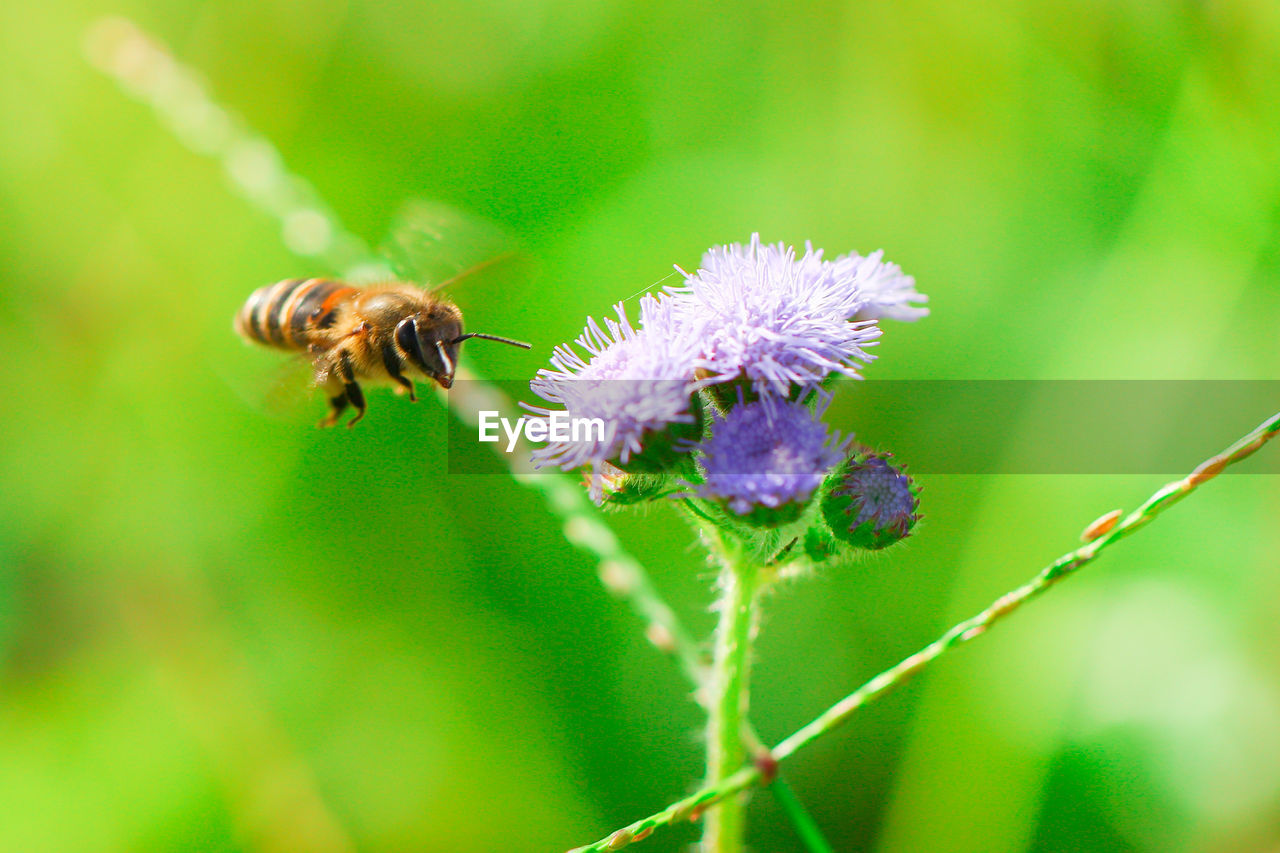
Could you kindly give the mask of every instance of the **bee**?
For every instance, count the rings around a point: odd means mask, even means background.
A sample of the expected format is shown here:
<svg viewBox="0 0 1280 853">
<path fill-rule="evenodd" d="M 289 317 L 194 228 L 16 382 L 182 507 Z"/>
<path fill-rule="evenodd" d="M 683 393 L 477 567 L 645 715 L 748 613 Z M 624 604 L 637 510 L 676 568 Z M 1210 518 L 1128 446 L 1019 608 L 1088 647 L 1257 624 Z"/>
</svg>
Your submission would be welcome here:
<svg viewBox="0 0 1280 853">
<path fill-rule="evenodd" d="M 460 343 L 475 337 L 529 349 L 531 344 L 495 335 L 463 332 L 463 315 L 454 303 L 405 281 L 361 288 L 328 278 L 289 279 L 259 288 L 251 294 L 235 317 L 235 331 L 248 341 L 281 349 L 309 352 L 316 384 L 327 393 L 330 413 L 318 426 L 334 426 L 349 405 L 357 411 L 347 425 L 354 426 L 367 410 L 361 382 L 390 382 L 416 402 L 413 377 L 420 375 L 446 389 L 453 385 Z"/>
</svg>

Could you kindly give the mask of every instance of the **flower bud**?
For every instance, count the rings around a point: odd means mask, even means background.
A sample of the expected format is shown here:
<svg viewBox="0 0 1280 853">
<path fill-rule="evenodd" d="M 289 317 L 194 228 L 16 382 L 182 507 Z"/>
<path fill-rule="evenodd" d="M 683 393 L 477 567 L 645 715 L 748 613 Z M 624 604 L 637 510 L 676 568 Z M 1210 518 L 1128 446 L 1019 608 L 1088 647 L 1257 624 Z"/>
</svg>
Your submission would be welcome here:
<svg viewBox="0 0 1280 853">
<path fill-rule="evenodd" d="M 848 458 L 828 477 L 821 506 L 823 515 L 832 532 L 837 538 L 850 545 L 871 550 L 882 549 L 906 537 L 918 519 L 918 488 L 902 468 L 890 462 L 891 453 L 859 453 Z"/>
</svg>

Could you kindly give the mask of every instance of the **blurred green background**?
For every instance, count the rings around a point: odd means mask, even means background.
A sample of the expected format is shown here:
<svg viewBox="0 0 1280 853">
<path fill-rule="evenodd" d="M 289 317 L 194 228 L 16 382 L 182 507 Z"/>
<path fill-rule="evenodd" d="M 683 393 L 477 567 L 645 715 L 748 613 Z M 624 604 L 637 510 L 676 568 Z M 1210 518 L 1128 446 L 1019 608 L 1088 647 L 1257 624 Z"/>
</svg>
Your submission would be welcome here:
<svg viewBox="0 0 1280 853">
<path fill-rule="evenodd" d="M 866 252 L 883 247 L 932 298 L 933 315 L 916 325 L 889 324 L 870 378 L 1280 378 L 1280 7 L 1271 2 L 712 3 L 503 0 L 422 4 L 53 0 L 0 5 L 0 343 L 8 408 L 0 436 L 0 850 L 234 850 L 545 851 L 586 843 L 692 789 L 701 772 L 700 717 L 675 669 L 648 646 L 631 614 L 599 587 L 591 559 L 566 544 L 541 499 L 502 476 L 446 476 L 442 455 L 448 414 L 432 396 L 415 406 L 378 391 L 359 430 L 315 431 L 319 398 L 285 418 L 267 416 L 242 388 L 272 357 L 235 339 L 229 320 L 252 288 L 280 278 L 333 272 L 285 249 L 278 224 L 234 193 L 219 163 L 192 152 L 84 60 L 84 29 L 104 13 L 130 16 L 204 76 L 214 96 L 271 139 L 356 233 L 376 245 L 404 199 L 424 197 L 496 222 L 524 248 L 518 273 L 485 275 L 455 293 L 472 327 L 535 341 L 534 351 L 475 345 L 468 358 L 491 377 L 526 378 L 583 323 L 721 242 L 763 237 Z M 1273 476 L 1228 476 L 978 643 L 948 658 L 788 764 L 790 780 L 838 850 L 1259 850 L 1280 846 L 1280 490 Z M 771 742 L 1072 546 L 1079 529 L 1106 509 L 1135 506 L 1161 477 L 923 476 L 926 520 L 906 546 L 788 588 L 770 600 L 754 678 L 753 719 Z M 709 572 L 679 517 L 663 507 L 609 521 L 699 634 L 711 628 Z M 797 851 L 797 839 L 768 792 L 755 793 L 749 838 L 756 851 Z M 1257 423 L 1253 412 L 1212 446 L 1186 447 L 1187 469 Z M 697 833 L 683 825 L 637 849 L 684 851 Z M 1183 428 L 1174 415 L 1152 410 L 1140 428 L 1165 437 Z M 1036 441 L 1031 415 L 1016 441 Z"/>
</svg>

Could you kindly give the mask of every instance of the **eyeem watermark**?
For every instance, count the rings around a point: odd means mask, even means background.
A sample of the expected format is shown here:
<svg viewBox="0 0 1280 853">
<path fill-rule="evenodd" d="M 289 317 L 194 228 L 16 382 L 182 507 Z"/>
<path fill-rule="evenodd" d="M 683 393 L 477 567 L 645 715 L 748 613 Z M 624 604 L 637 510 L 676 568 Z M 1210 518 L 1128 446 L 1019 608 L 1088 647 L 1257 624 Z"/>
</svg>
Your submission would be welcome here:
<svg viewBox="0 0 1280 853">
<path fill-rule="evenodd" d="M 1218 450 L 1222 435 L 1240 433 L 1280 409 L 1280 380 L 880 380 L 837 383 L 825 420 L 834 427 L 874 446 L 881 440 L 893 449 L 897 461 L 908 464 L 912 475 L 1121 475 L 1182 476 L 1190 465 Z M 481 416 L 479 440 L 494 447 L 477 447 L 475 427 L 453 424 L 447 431 L 446 465 L 450 474 L 506 476 L 504 465 L 494 464 L 491 451 L 519 454 L 522 436 L 533 440 L 574 442 L 574 426 L 564 411 L 521 418 L 519 409 L 504 409 L 506 427 L 488 387 L 459 379 L 451 393 L 479 401 L 470 411 Z M 617 382 L 650 382 L 645 379 L 565 382 L 576 395 L 574 411 L 608 412 Z M 1280 475 L 1280 454 L 1257 454 L 1227 471 L 1228 475 Z M 607 419 L 579 423 L 576 434 L 583 446 L 607 444 L 612 426 Z M 507 398 L 518 399 L 530 393 L 527 378 L 499 384 Z M 547 476 L 560 472 L 557 464 L 542 465 Z"/>
<path fill-rule="evenodd" d="M 566 412 L 551 412 L 547 418 L 532 418 L 521 416 L 513 422 L 495 410 L 479 411 L 478 438 L 479 442 L 499 442 L 504 434 L 506 439 L 505 453 L 513 452 L 521 434 L 530 442 L 572 442 L 587 441 L 604 442 L 605 424 L 604 419 L 572 417 Z"/>
</svg>

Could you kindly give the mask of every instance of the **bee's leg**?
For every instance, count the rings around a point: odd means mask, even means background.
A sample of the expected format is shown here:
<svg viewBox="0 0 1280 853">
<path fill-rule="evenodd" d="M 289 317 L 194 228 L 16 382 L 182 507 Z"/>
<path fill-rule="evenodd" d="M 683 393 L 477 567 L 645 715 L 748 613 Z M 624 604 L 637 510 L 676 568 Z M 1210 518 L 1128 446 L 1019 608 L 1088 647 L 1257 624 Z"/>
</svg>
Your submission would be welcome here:
<svg viewBox="0 0 1280 853">
<path fill-rule="evenodd" d="M 382 355 L 384 366 L 390 376 L 408 395 L 411 402 L 416 402 L 416 397 L 413 382 L 407 378 L 400 372 L 402 363 L 399 355 L 391 344 L 385 344 L 382 349 Z"/>
<path fill-rule="evenodd" d="M 336 395 L 329 397 L 330 414 L 317 425 L 322 428 L 329 427 L 336 425 L 341 415 L 348 406 L 348 398 L 345 392 L 341 392 Z"/>
<path fill-rule="evenodd" d="M 349 404 L 348 396 L 343 383 L 336 378 L 332 376 L 320 384 L 326 394 L 330 408 L 329 415 L 317 425 L 322 428 L 334 426 Z"/>
<path fill-rule="evenodd" d="M 357 410 L 357 414 L 347 423 L 347 427 L 352 427 L 363 418 L 366 408 L 366 402 L 361 388 L 355 381 L 354 375 L 347 351 L 342 351 L 339 356 L 338 364 L 340 377 L 343 383 L 344 392 L 347 399 Z"/>
<path fill-rule="evenodd" d="M 364 396 L 362 390 L 359 385 L 353 382 L 346 385 L 346 395 L 351 403 L 356 408 L 357 414 L 347 424 L 348 427 L 352 427 L 363 418 L 366 410 L 366 405 Z"/>
</svg>

